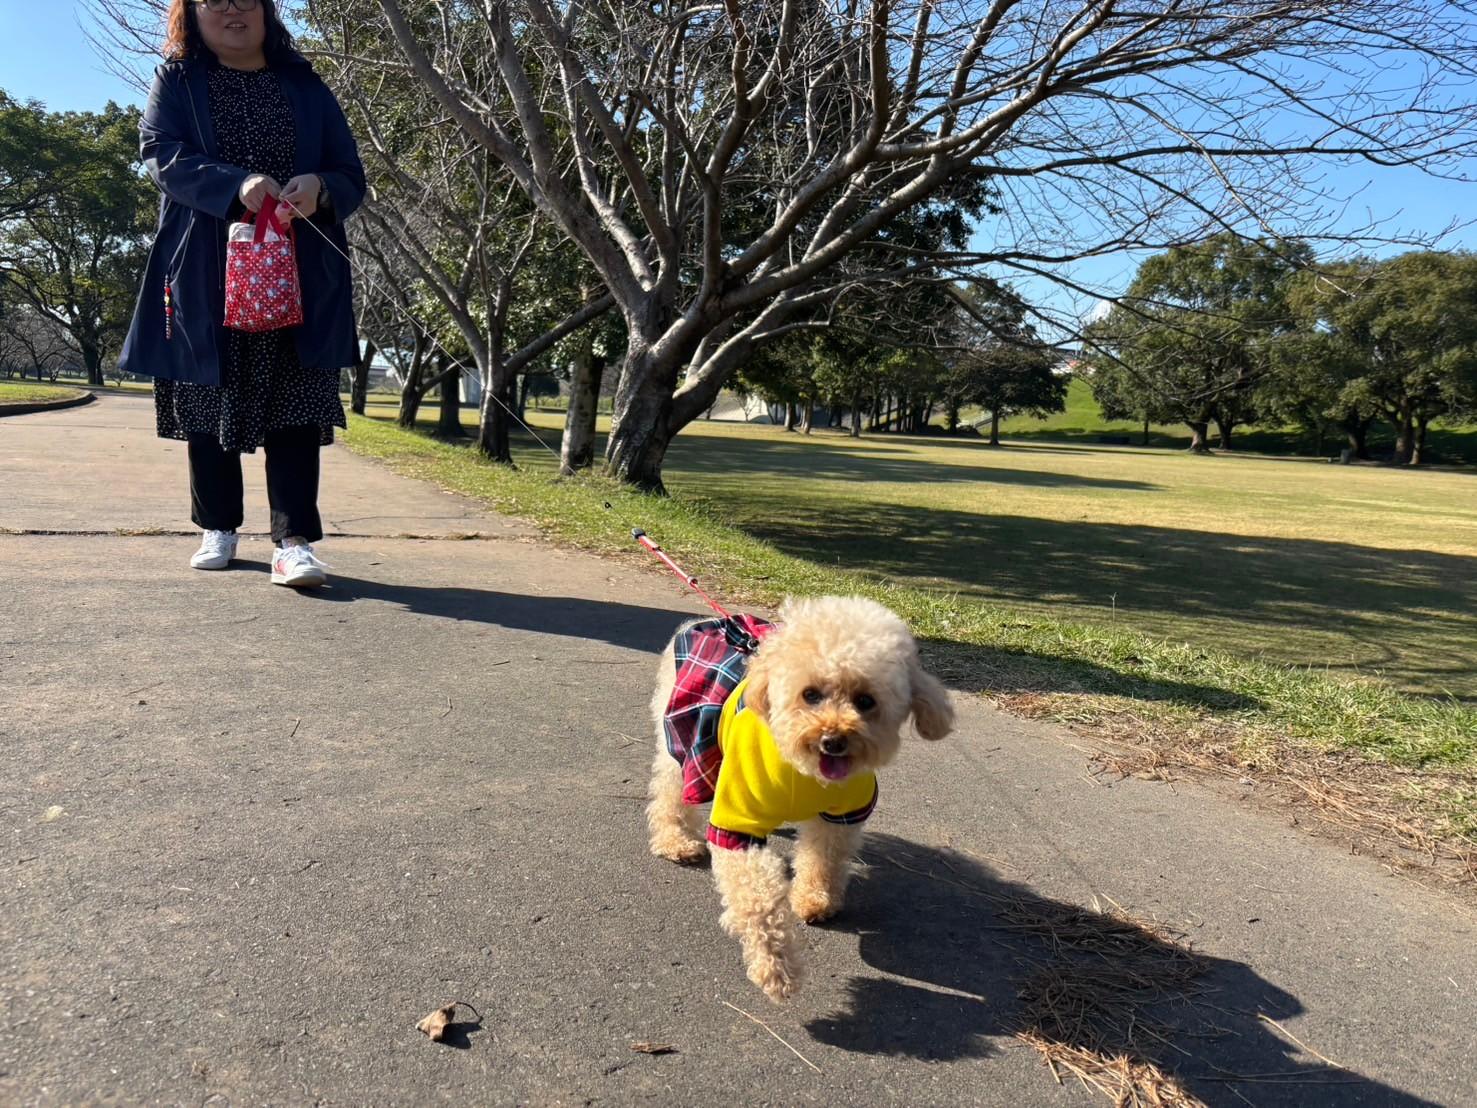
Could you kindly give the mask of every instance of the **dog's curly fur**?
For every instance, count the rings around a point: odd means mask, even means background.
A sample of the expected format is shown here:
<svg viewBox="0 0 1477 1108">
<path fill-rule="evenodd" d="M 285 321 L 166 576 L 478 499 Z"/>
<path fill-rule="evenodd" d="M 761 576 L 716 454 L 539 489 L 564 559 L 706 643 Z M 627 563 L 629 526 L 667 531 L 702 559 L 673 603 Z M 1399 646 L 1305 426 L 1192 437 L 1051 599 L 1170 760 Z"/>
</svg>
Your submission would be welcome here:
<svg viewBox="0 0 1477 1108">
<path fill-rule="evenodd" d="M 921 668 L 916 643 L 902 620 L 880 604 L 859 597 L 827 597 L 787 601 L 779 613 L 780 628 L 766 637 L 751 661 L 746 705 L 764 718 L 783 758 L 802 773 L 821 780 L 821 746 L 844 750 L 852 774 L 878 770 L 895 758 L 909 717 L 921 738 L 940 740 L 953 729 L 953 708 L 944 686 Z M 814 819 L 800 825 L 791 881 L 784 861 L 772 847 L 713 851 L 712 870 L 724 907 L 720 925 L 741 942 L 749 978 L 776 1002 L 793 994 L 802 979 L 804 964 L 798 921 L 820 922 L 840 910 L 862 827 Z M 709 853 L 698 809 L 682 804 L 682 771 L 666 748 L 662 724 L 676 677 L 672 644 L 664 653 L 651 705 L 658 732 L 647 813 L 651 849 L 654 855 L 687 865 L 699 862 Z"/>
</svg>

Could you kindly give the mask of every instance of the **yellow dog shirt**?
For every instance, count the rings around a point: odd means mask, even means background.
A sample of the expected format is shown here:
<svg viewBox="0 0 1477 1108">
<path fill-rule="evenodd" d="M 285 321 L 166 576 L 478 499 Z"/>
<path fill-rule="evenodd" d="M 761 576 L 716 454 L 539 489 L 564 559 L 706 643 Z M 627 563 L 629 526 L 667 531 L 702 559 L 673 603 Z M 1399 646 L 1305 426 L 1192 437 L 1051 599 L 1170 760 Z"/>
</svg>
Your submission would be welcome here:
<svg viewBox="0 0 1477 1108">
<path fill-rule="evenodd" d="M 724 701 L 717 734 L 722 754 L 707 835 L 708 842 L 727 849 L 742 849 L 763 843 L 765 837 L 783 824 L 821 818 L 831 822 L 847 824 L 864 822 L 875 806 L 879 789 L 874 773 L 857 774 L 839 782 L 824 782 L 800 772 L 783 759 L 764 720 L 743 704 L 747 678 Z"/>
</svg>

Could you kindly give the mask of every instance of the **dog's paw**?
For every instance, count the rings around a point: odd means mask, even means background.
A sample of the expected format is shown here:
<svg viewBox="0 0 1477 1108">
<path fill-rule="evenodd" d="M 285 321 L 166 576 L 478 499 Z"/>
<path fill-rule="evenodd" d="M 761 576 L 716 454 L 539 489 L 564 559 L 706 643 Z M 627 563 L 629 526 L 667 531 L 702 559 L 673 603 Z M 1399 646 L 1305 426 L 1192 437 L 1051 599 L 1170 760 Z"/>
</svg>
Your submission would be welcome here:
<svg viewBox="0 0 1477 1108">
<path fill-rule="evenodd" d="M 823 887 L 805 887 L 798 884 L 792 888 L 790 900 L 792 909 L 797 917 L 808 924 L 816 924 L 828 920 L 837 914 L 842 906 L 841 897 L 833 894 Z"/>
<path fill-rule="evenodd" d="M 750 959 L 747 968 L 747 976 L 773 1002 L 780 1003 L 792 996 L 798 991 L 804 976 L 803 965 L 795 955 L 768 951 L 762 951 Z"/>
<path fill-rule="evenodd" d="M 650 848 L 653 855 L 683 865 L 698 865 L 708 858 L 708 848 L 705 841 L 674 832 L 668 832 L 652 836 L 650 843 Z"/>
</svg>

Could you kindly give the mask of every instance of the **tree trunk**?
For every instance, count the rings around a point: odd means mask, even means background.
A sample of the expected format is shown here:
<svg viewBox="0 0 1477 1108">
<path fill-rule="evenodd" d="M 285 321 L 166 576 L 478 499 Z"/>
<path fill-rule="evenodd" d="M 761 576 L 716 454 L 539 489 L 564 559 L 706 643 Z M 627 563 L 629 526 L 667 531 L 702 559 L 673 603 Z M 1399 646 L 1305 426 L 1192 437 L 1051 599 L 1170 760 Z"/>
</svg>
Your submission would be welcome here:
<svg viewBox="0 0 1477 1108">
<path fill-rule="evenodd" d="M 516 410 L 519 420 L 526 420 L 527 402 L 530 385 L 531 370 L 526 369 L 519 379 Z"/>
<path fill-rule="evenodd" d="M 1350 451 L 1353 457 L 1360 460 L 1370 460 L 1367 443 L 1367 435 L 1373 419 L 1356 416 L 1348 416 L 1343 420 L 1342 425 L 1348 441 Z"/>
<path fill-rule="evenodd" d="M 1186 422 L 1192 433 L 1192 440 L 1189 448 L 1190 452 L 1198 454 L 1209 454 L 1209 448 L 1207 440 L 1208 425 L 1208 421 Z"/>
<path fill-rule="evenodd" d="M 851 413 L 850 437 L 857 438 L 861 437 L 864 415 L 862 405 L 862 398 L 858 393 L 852 396 Z"/>
<path fill-rule="evenodd" d="M 1142 445 L 1148 447 L 1150 440 L 1150 419 L 1146 416 L 1143 421 L 1142 440 Z"/>
<path fill-rule="evenodd" d="M 797 415 L 797 406 L 793 401 L 785 400 L 785 412 L 783 422 L 783 430 L 787 432 L 795 431 Z"/>
<path fill-rule="evenodd" d="M 364 352 L 354 367 L 351 380 L 351 409 L 355 414 L 364 415 L 366 410 L 369 374 L 372 362 L 377 350 L 376 343 L 366 338 Z"/>
<path fill-rule="evenodd" d="M 1325 421 L 1321 417 L 1316 420 L 1315 429 L 1315 444 L 1314 455 L 1320 457 L 1324 454 L 1326 427 Z"/>
<path fill-rule="evenodd" d="M 105 380 L 101 365 L 101 351 L 91 343 L 82 343 L 81 347 L 89 385 L 100 386 L 105 385 Z"/>
<path fill-rule="evenodd" d="M 671 425 L 672 390 L 659 373 L 654 372 L 645 351 L 633 349 L 628 352 L 618 403 L 606 449 L 607 467 L 612 477 L 646 491 L 664 495 L 666 490 L 661 478 L 661 467 L 672 436 Z"/>
<path fill-rule="evenodd" d="M 411 361 L 401 388 L 399 408 L 396 420 L 398 426 L 408 429 L 414 428 L 423 394 L 421 383 L 424 374 L 427 342 L 417 335 L 413 349 Z"/>
<path fill-rule="evenodd" d="M 475 446 L 482 455 L 497 463 L 512 465 L 510 442 L 510 421 L 509 412 L 516 400 L 516 382 L 505 377 L 500 358 L 490 367 L 478 367 L 484 382 L 479 410 L 479 426 Z"/>
<path fill-rule="evenodd" d="M 463 371 L 458 367 L 453 367 L 449 375 L 442 380 L 440 387 L 440 402 L 438 423 L 436 433 L 438 437 L 452 439 L 465 438 L 466 432 L 460 421 L 460 387 Z"/>
<path fill-rule="evenodd" d="M 807 435 L 811 434 L 813 426 L 815 403 L 813 398 L 806 397 L 802 418 L 801 427 L 803 434 Z"/>
<path fill-rule="evenodd" d="M 1000 447 L 999 432 L 1000 416 L 998 408 L 991 409 L 989 446 Z"/>
<path fill-rule="evenodd" d="M 1217 427 L 1220 449 L 1227 450 L 1232 450 L 1231 435 L 1235 424 L 1235 420 L 1224 420 L 1218 417 L 1214 420 Z"/>
<path fill-rule="evenodd" d="M 604 356 L 594 355 L 587 341 L 576 356 L 569 403 L 561 449 L 561 476 L 571 476 L 593 465 L 597 421 L 598 401 L 605 364 Z"/>
<path fill-rule="evenodd" d="M 1413 448 L 1410 464 L 1415 467 L 1424 463 L 1427 432 L 1429 420 L 1426 416 L 1418 416 L 1415 421 Z"/>
<path fill-rule="evenodd" d="M 1415 451 L 1413 418 L 1408 408 L 1399 413 L 1395 421 L 1397 432 L 1394 460 L 1400 464 L 1411 464 Z"/>
</svg>

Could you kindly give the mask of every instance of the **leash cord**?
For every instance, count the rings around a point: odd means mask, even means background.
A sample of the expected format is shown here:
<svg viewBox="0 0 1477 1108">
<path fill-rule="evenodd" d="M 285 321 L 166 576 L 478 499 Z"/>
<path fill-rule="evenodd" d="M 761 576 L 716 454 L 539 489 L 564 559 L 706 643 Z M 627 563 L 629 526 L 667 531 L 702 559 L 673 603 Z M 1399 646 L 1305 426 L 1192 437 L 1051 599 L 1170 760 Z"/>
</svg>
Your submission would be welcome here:
<svg viewBox="0 0 1477 1108">
<path fill-rule="evenodd" d="M 633 526 L 631 532 L 632 538 L 655 556 L 675 574 L 717 614 L 727 620 L 733 620 L 731 614 L 709 595 L 698 583 L 698 578 L 684 570 L 651 539 L 642 528 Z M 383 292 L 382 287 L 368 273 L 365 267 L 360 265 L 294 204 L 279 198 L 278 202 L 286 204 L 337 253 L 349 264 L 352 272 L 356 272 L 370 289 Z M 551 447 L 511 408 L 484 381 L 483 390 L 547 452 L 562 465 L 561 455 Z M 438 351 L 453 365 L 463 372 L 468 372 L 465 364 L 450 354 L 431 331 L 407 309 L 402 315 Z M 606 510 L 615 511 L 608 500 L 602 503 Z"/>
</svg>

